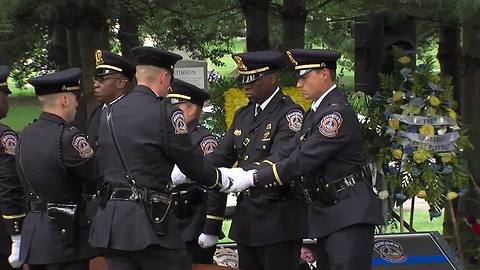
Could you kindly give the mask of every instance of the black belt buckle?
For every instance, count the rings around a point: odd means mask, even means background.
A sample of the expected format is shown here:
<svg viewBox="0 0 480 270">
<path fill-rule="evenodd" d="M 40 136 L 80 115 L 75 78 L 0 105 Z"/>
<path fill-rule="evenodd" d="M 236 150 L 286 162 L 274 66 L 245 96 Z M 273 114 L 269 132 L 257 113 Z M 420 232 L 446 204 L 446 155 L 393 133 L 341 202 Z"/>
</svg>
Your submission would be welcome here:
<svg viewBox="0 0 480 270">
<path fill-rule="evenodd" d="M 137 201 L 139 197 L 137 193 L 132 192 L 132 189 L 128 188 L 114 188 L 110 196 L 110 200 L 114 200 L 133 201 Z"/>
</svg>

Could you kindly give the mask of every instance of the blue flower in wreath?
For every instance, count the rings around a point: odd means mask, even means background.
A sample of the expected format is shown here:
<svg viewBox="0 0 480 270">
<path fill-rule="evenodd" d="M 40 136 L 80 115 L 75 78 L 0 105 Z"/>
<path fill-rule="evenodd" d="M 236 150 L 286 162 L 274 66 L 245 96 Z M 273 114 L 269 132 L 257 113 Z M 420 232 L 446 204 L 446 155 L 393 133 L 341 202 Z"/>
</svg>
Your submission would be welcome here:
<svg viewBox="0 0 480 270">
<path fill-rule="evenodd" d="M 443 167 L 437 164 L 434 164 L 430 166 L 430 167 L 433 172 L 437 172 L 441 170 L 442 168 Z"/>
<path fill-rule="evenodd" d="M 389 165 L 388 168 L 388 172 L 392 174 L 394 174 L 398 173 L 399 170 L 398 169 L 396 166 L 393 166 Z"/>
<path fill-rule="evenodd" d="M 406 131 L 412 133 L 417 133 L 418 129 L 417 126 L 412 125 L 408 125 L 406 128 Z"/>
<path fill-rule="evenodd" d="M 417 70 L 415 70 L 419 73 L 423 73 L 426 69 L 427 71 L 427 67 L 429 67 L 425 64 L 420 64 L 417 66 Z"/>
<path fill-rule="evenodd" d="M 384 114 L 385 118 L 389 119 L 392 115 L 393 113 L 388 109 L 387 108 L 384 112 Z"/>
<path fill-rule="evenodd" d="M 414 106 L 419 108 L 423 108 L 425 106 L 425 102 L 423 98 L 417 97 L 410 99 L 410 104 Z"/>
<path fill-rule="evenodd" d="M 409 68 L 403 68 L 400 70 L 400 74 L 406 79 L 410 79 L 412 76 L 412 70 Z"/>
<path fill-rule="evenodd" d="M 382 98 L 381 93 L 379 91 L 375 92 L 375 94 L 373 95 L 373 99 L 376 101 L 380 101 Z"/>
<path fill-rule="evenodd" d="M 444 101 L 444 104 L 449 108 L 450 108 L 454 105 L 453 104 L 452 100 L 448 100 Z"/>
<path fill-rule="evenodd" d="M 412 176 L 418 176 L 422 173 L 421 172 L 418 168 L 414 167 L 413 167 L 410 172 Z"/>
<path fill-rule="evenodd" d="M 429 210 L 430 220 L 431 221 L 435 218 L 437 218 L 441 216 L 441 212 L 440 212 L 436 210 Z"/>
<path fill-rule="evenodd" d="M 446 165 L 448 166 L 445 166 L 441 173 L 444 174 L 448 174 L 452 173 L 453 169 L 454 168 L 450 165 Z"/>
<path fill-rule="evenodd" d="M 404 148 L 404 152 L 408 155 L 414 154 L 412 153 L 415 151 L 415 147 L 411 144 L 407 144 Z"/>
<path fill-rule="evenodd" d="M 430 82 L 428 83 L 428 87 L 429 87 L 431 91 L 435 92 L 436 91 L 441 91 L 441 88 L 436 84 L 432 82 Z"/>
</svg>

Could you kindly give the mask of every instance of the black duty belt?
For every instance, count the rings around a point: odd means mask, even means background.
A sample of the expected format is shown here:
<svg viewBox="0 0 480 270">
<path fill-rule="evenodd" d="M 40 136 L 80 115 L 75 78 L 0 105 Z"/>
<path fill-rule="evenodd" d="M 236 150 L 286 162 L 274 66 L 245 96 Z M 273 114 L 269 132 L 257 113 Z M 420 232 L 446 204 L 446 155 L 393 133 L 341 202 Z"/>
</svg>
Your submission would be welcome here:
<svg viewBox="0 0 480 270">
<path fill-rule="evenodd" d="M 290 191 L 289 187 L 281 186 L 274 186 L 272 187 L 266 188 L 262 188 L 252 187 L 245 190 L 241 192 L 241 194 L 247 197 L 253 197 L 258 196 L 262 194 L 285 194 L 289 192 L 291 192 Z"/>
<path fill-rule="evenodd" d="M 161 194 L 165 195 L 168 193 L 146 189 L 142 189 L 138 190 L 138 197 L 135 192 L 133 192 L 131 188 L 126 188 L 120 187 L 122 188 L 116 187 L 118 188 L 113 188 L 109 197 L 110 200 L 125 201 L 139 201 L 137 200 L 146 201 L 150 201 L 151 195 L 154 194 Z"/>
<path fill-rule="evenodd" d="M 30 201 L 29 202 L 29 211 L 38 213 L 39 212 L 46 212 L 49 204 L 53 204 L 62 205 L 60 204 L 69 205 L 77 205 L 81 207 L 83 206 L 84 201 L 80 202 L 82 203 L 72 202 L 60 203 L 46 202 L 39 200 L 32 200 Z"/>
</svg>

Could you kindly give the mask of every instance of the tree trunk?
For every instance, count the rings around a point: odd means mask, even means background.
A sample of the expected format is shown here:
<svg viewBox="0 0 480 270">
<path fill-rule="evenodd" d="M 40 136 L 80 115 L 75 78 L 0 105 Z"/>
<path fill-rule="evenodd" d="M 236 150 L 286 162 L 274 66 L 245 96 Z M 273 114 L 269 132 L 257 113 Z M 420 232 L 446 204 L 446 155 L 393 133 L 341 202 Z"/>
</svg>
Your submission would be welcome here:
<svg viewBox="0 0 480 270">
<path fill-rule="evenodd" d="M 55 60 L 56 70 L 62 70 L 68 68 L 68 51 L 67 32 L 64 26 L 59 24 L 55 24 L 52 28 L 53 41 L 53 45 L 51 49 Z"/>
<path fill-rule="evenodd" d="M 472 215 L 480 219 L 480 193 L 478 188 L 480 185 L 480 107 L 477 103 L 480 99 L 480 22 L 478 19 L 478 13 L 473 12 L 467 15 L 463 25 L 463 50 L 465 69 L 462 83 L 461 104 L 461 111 L 464 123 L 469 130 L 469 137 L 475 148 L 468 152 L 469 168 L 473 179 L 472 185 L 477 187 L 471 189 L 466 199 L 464 200 L 465 204 L 464 214 Z M 468 250 L 465 250 L 467 264 L 472 255 Z M 470 268 L 473 269 L 478 269 L 478 264 Z M 472 251 L 478 256 L 478 250 Z"/>
<path fill-rule="evenodd" d="M 269 34 L 268 20 L 269 0 L 239 0 L 246 22 L 246 27 L 247 31 L 246 35 L 247 47 L 247 51 L 253 51 L 266 50 L 270 49 Z"/>
<path fill-rule="evenodd" d="M 283 30 L 282 50 L 285 50 L 293 48 L 304 48 L 305 40 L 306 9 L 306 0 L 284 0 L 281 15 Z"/>
<path fill-rule="evenodd" d="M 460 30 L 458 24 L 454 23 L 440 27 L 439 36 L 439 45 L 437 57 L 439 61 L 442 75 L 451 77 L 454 88 L 454 97 L 457 102 L 461 103 L 461 91 L 460 64 Z M 461 105 L 459 103 L 459 108 Z"/>
<path fill-rule="evenodd" d="M 126 7 L 121 7 L 119 13 L 119 29 L 117 37 L 120 41 L 122 56 L 123 56 L 133 62 L 134 58 L 131 53 L 131 49 L 141 45 L 138 36 L 138 20 L 136 16 Z"/>
<path fill-rule="evenodd" d="M 460 31 L 459 26 L 455 23 L 450 24 L 446 24 L 440 27 L 439 32 L 439 44 L 437 57 L 439 61 L 442 75 L 451 77 L 454 88 L 454 97 L 457 102 L 460 102 L 461 79 L 459 69 L 460 71 Z M 450 208 L 446 207 L 444 211 L 443 230 L 443 236 L 453 248 L 456 245 L 454 235 L 454 230 L 451 215 Z M 454 209 L 457 209 L 458 204 L 458 200 L 454 200 L 453 202 Z"/>
</svg>

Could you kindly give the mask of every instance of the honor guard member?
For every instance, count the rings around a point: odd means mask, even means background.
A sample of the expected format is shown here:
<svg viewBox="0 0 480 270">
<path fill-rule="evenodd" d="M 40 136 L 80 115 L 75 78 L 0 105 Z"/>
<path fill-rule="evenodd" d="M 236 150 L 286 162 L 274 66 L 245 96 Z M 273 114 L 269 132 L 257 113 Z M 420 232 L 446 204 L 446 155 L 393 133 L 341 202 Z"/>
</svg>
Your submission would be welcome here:
<svg viewBox="0 0 480 270">
<path fill-rule="evenodd" d="M 31 270 L 75 269 L 81 270 L 89 268 L 89 260 L 99 253 L 88 244 L 89 225 L 86 217 L 83 193 L 92 193 L 96 190 L 98 181 L 98 170 L 93 158 L 94 152 L 84 135 L 76 128 L 70 124 L 74 119 L 76 112 L 80 91 L 81 68 L 71 68 L 62 71 L 31 79 L 28 81 L 34 88 L 42 109 L 39 119 L 35 121 L 24 129 L 17 145 L 17 154 L 16 159 L 17 171 L 21 180 L 28 199 L 29 211 L 23 223 L 20 260 L 28 264 Z"/>
<path fill-rule="evenodd" d="M 182 56 L 161 49 L 149 47 L 136 47 L 131 51 L 136 58 L 136 77 L 138 84 L 130 94 L 107 107 L 106 117 L 101 119 L 99 131 L 99 141 L 98 156 L 104 170 L 104 184 L 100 194 L 101 204 L 93 220 L 89 241 L 92 245 L 106 250 L 108 269 L 152 269 L 175 270 L 191 269 L 191 261 L 187 253 L 171 209 L 171 173 L 175 163 L 191 179 L 209 189 L 222 190 L 228 188 L 233 181 L 224 174 L 204 161 L 203 155 L 197 151 L 190 139 L 184 115 L 178 107 L 167 102 L 164 98 L 167 94 L 173 77 L 173 66 Z"/>
<path fill-rule="evenodd" d="M 205 191 L 205 189 L 191 183 L 186 183 L 174 187 L 173 191 L 174 207 L 174 212 L 189 254 L 193 263 L 200 264 L 212 264 L 216 246 L 222 233 L 222 229 L 223 215 L 225 211 L 226 201 L 226 194 L 212 191 Z M 209 94 L 205 91 L 189 83 L 175 79 L 172 85 L 170 93 L 167 96 L 170 100 L 172 104 L 176 104 L 183 112 L 192 143 L 202 155 L 206 155 L 210 154 L 218 144 L 216 138 L 204 127 L 199 122 L 201 115 L 204 102 L 209 99 Z"/>
<path fill-rule="evenodd" d="M 15 150 L 18 139 L 17 134 L 6 125 L 0 124 L 0 138 L 1 142 L 0 147 L 0 213 L 2 217 L 0 221 L 0 269 L 13 269 L 12 267 L 20 267 L 22 263 L 19 261 L 21 236 L 20 235 L 22 225 L 25 214 L 23 201 L 24 193 L 16 171 L 15 162 Z M 11 92 L 8 87 L 7 80 L 9 73 L 9 68 L 5 65 L 0 65 L 0 120 L 6 117 L 9 109 L 8 96 Z"/>
<path fill-rule="evenodd" d="M 135 71 L 135 67 L 128 60 L 121 56 L 105 50 L 96 50 L 95 54 L 96 66 L 95 76 L 93 77 L 94 85 L 94 94 L 96 101 L 100 104 L 95 109 L 90 116 L 88 124 L 88 140 L 94 149 L 96 149 L 98 145 L 98 129 L 102 112 L 107 106 L 107 105 L 116 101 L 121 98 L 127 93 L 129 86 L 132 82 Z"/>
<path fill-rule="evenodd" d="M 278 85 L 280 73 L 284 66 L 284 56 L 280 52 L 272 51 L 260 51 L 232 55 L 238 67 L 239 80 L 249 101 L 248 105 L 237 110 L 230 128 L 223 140 L 210 156 L 213 165 L 230 167 L 236 163 L 243 168 L 252 168 L 268 166 L 271 162 L 265 158 L 275 153 L 300 130 L 303 117 L 303 109 L 293 102 L 290 97 L 284 95 Z M 299 263 L 300 245 L 306 230 L 306 208 L 301 199 L 290 185 L 284 185 L 280 182 L 272 182 L 267 185 L 250 188 L 238 196 L 236 209 L 233 216 L 229 236 L 237 242 L 239 254 L 239 268 L 246 270 L 284 270 L 296 269 Z"/>
<path fill-rule="evenodd" d="M 286 186 L 292 181 L 300 181 L 306 200 L 310 203 L 308 220 L 309 230 L 308 238 L 316 238 L 317 261 L 319 270 L 362 270 L 371 269 L 374 233 L 375 224 L 384 224 L 381 209 L 381 201 L 372 189 L 371 176 L 362 153 L 362 145 L 361 128 L 356 115 L 342 92 L 335 84 L 336 61 L 340 56 L 339 52 L 328 50 L 315 50 L 293 49 L 286 52 L 299 75 L 297 86 L 305 97 L 313 101 L 311 108 L 307 111 L 301 131 L 280 153 L 271 167 L 262 168 L 255 173 L 248 184 L 235 180 L 232 190 L 236 190 L 235 185 L 244 185 L 265 186 L 276 182 Z"/>
</svg>

